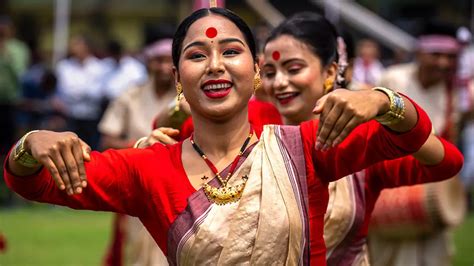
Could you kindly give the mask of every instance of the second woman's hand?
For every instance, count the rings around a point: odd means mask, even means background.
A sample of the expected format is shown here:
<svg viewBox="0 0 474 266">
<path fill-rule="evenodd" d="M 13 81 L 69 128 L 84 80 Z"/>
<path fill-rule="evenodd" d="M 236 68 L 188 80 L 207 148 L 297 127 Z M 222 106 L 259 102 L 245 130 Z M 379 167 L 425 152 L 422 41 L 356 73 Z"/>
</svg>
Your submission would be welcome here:
<svg viewBox="0 0 474 266">
<path fill-rule="evenodd" d="M 338 89 L 320 98 L 316 105 L 313 112 L 320 115 L 319 124 L 317 135 L 316 149 L 321 150 L 326 150 L 337 145 L 343 141 L 355 127 L 374 118 L 378 115 L 389 111 L 390 102 L 389 98 L 381 92 L 371 90 L 357 91 L 351 91 L 344 89 Z"/>
<path fill-rule="evenodd" d="M 91 148 L 74 133 L 70 132 L 55 132 L 43 130 L 30 135 L 25 141 L 25 148 L 36 160 L 49 170 L 59 189 L 66 190 L 68 195 L 78 194 L 82 193 L 83 188 L 87 187 L 87 181 L 84 161 L 89 161 Z"/>
</svg>

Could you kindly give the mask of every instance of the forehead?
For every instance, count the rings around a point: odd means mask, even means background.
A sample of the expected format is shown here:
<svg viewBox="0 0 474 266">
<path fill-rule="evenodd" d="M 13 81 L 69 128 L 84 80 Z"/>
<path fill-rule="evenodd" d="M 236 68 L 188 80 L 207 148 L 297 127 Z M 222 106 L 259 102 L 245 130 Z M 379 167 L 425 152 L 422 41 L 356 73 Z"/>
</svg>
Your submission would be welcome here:
<svg viewBox="0 0 474 266">
<path fill-rule="evenodd" d="M 274 60 L 272 54 L 276 52 L 280 53 L 280 61 L 290 57 L 293 58 L 301 58 L 308 59 L 310 55 L 313 57 L 317 57 L 310 48 L 310 47 L 303 42 L 289 35 L 281 35 L 267 44 L 264 51 L 265 57 L 265 61 Z"/>
<path fill-rule="evenodd" d="M 451 58 L 456 58 L 458 54 L 454 52 L 438 51 L 434 51 L 428 52 L 422 51 L 418 53 L 423 57 L 428 58 L 439 57 L 441 56 Z"/>
<path fill-rule="evenodd" d="M 217 30 L 217 36 L 212 39 L 236 38 L 242 40 L 242 42 L 246 43 L 243 34 L 237 26 L 233 22 L 228 19 L 224 17 L 219 15 L 211 14 L 211 15 L 201 18 L 194 22 L 190 27 L 183 42 L 183 48 L 187 44 L 194 41 L 201 41 L 212 40 L 206 34 L 207 30 L 212 27 Z"/>
</svg>

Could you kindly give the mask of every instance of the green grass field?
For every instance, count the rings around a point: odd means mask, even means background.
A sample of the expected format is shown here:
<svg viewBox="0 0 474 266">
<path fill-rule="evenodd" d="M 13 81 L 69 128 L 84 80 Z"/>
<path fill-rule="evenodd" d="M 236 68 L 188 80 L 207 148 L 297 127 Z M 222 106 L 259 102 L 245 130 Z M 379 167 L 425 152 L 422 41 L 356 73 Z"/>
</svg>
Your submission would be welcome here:
<svg viewBox="0 0 474 266">
<path fill-rule="evenodd" d="M 54 265 L 63 266 L 100 265 L 108 242 L 112 220 L 112 215 L 108 213 L 85 211 L 74 211 L 60 207 L 49 207 L 40 206 L 33 208 L 9 210 L 0 210 L 0 230 L 8 239 L 8 250 L 4 255 L 0 254 L 0 266 L 7 266 L 11 265 L 25 266 L 29 265 L 40 266 L 49 266 Z"/>
<path fill-rule="evenodd" d="M 51 207 L 38 206 L 31 208 L 8 210 L 0 210 L 0 230 L 8 237 L 8 251 L 4 254 L 0 254 L 0 266 L 25 266 L 29 265 L 40 266 L 61 266 L 100 265 L 109 239 L 111 220 L 111 214 L 106 213 L 82 211 L 74 211 L 59 207 Z M 454 261 L 454 265 L 474 265 L 474 215 L 471 215 L 462 226 L 455 231 L 455 238 L 457 254 Z"/>
</svg>

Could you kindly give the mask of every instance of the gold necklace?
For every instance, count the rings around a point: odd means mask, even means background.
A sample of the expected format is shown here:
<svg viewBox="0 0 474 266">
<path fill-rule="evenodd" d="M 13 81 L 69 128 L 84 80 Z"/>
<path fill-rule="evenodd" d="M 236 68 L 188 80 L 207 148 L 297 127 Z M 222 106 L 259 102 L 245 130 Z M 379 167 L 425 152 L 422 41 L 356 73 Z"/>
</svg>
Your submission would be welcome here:
<svg viewBox="0 0 474 266">
<path fill-rule="evenodd" d="M 239 153 L 234 159 L 232 163 L 231 167 L 227 175 L 226 179 L 223 179 L 215 166 L 208 158 L 200 148 L 194 141 L 194 135 L 195 134 L 191 135 L 190 141 L 192 145 L 195 150 L 201 157 L 206 163 L 222 185 L 221 187 L 213 187 L 207 183 L 203 183 L 202 187 L 209 201 L 216 204 L 221 205 L 236 202 L 240 199 L 242 195 L 245 188 L 248 178 L 247 174 L 242 177 L 243 182 L 240 183 L 235 186 L 229 186 L 228 183 L 229 180 L 236 168 L 239 161 L 251 139 L 253 135 L 253 129 L 251 126 L 250 131 L 248 136 L 240 149 Z M 201 179 L 204 181 L 208 180 L 208 176 L 203 176 Z"/>
</svg>

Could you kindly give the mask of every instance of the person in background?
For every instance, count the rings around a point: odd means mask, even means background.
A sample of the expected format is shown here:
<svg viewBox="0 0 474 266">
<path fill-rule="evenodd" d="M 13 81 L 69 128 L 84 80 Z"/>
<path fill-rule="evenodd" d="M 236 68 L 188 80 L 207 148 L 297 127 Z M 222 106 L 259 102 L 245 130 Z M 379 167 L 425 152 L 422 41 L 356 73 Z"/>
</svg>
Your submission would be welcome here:
<svg viewBox="0 0 474 266">
<path fill-rule="evenodd" d="M 148 79 L 144 84 L 136 85 L 126 89 L 118 98 L 111 102 L 99 124 L 99 130 L 102 135 L 102 148 L 107 149 L 111 148 L 116 149 L 130 148 L 140 138 L 148 135 L 152 130 L 152 123 L 156 116 L 168 115 L 169 110 L 168 106 L 176 98 L 172 69 L 173 65 L 171 55 L 172 39 L 162 39 L 145 48 L 144 53 L 148 70 Z M 166 258 L 153 239 L 138 218 L 117 214 L 115 218 L 112 243 L 106 258 L 106 265 L 121 265 L 123 261 L 127 265 L 145 266 L 150 265 L 161 265 L 166 262 Z M 122 80 L 121 76 L 115 76 L 116 80 Z"/>
<path fill-rule="evenodd" d="M 15 140 L 17 126 L 15 120 L 16 103 L 20 94 L 20 80 L 27 68 L 30 58 L 30 54 L 26 45 L 22 42 L 14 37 L 13 23 L 8 16 L 0 16 L 0 126 L 4 129 L 0 131 L 0 154 L 2 158 L 7 154 L 11 141 Z"/>
<path fill-rule="evenodd" d="M 104 84 L 103 83 L 105 97 L 108 102 L 113 100 L 130 88 L 134 85 L 143 84 L 147 79 L 147 71 L 145 66 L 140 61 L 129 55 L 124 54 L 122 44 L 116 40 L 110 40 L 107 46 L 109 54 L 107 58 L 103 59 L 103 62 L 108 69 Z"/>
<path fill-rule="evenodd" d="M 99 124 L 99 130 L 102 135 L 102 148 L 105 149 L 111 148 L 118 149 L 131 147 L 140 138 L 149 134 L 152 129 L 152 124 L 155 117 L 168 110 L 168 106 L 174 100 L 176 95 L 172 73 L 171 47 L 172 39 L 164 39 L 156 42 L 145 48 L 144 52 L 148 73 L 148 78 L 146 82 L 142 84 L 133 86 L 129 88 L 110 104 Z"/>
<path fill-rule="evenodd" d="M 368 39 L 362 39 L 357 43 L 356 52 L 356 57 L 354 61 L 353 71 L 352 82 L 362 84 L 360 85 L 369 88 L 374 86 L 379 80 L 381 75 L 384 70 L 384 66 L 382 64 L 379 59 L 380 55 L 379 48 L 378 44 L 374 40 Z"/>
<path fill-rule="evenodd" d="M 474 106 L 474 46 L 472 43 L 472 33 L 465 27 L 460 27 L 457 31 L 457 39 L 462 45 L 462 50 L 459 56 L 459 62 L 457 74 L 457 80 L 456 89 L 459 90 L 458 103 L 461 112 L 460 127 L 460 138 L 459 142 L 465 156 L 465 164 L 461 173 L 461 177 L 463 182 L 466 187 L 472 187 L 474 184 Z M 472 197 L 468 189 L 468 199 Z M 468 204 L 472 204 L 471 200 L 468 200 Z M 468 206 L 472 209 L 472 205 Z"/>
<path fill-rule="evenodd" d="M 56 73 L 58 85 L 58 94 L 66 107 L 67 126 L 69 130 L 77 134 L 93 148 L 97 149 L 99 142 L 99 135 L 97 127 L 102 111 L 103 91 L 102 91 L 104 79 L 107 72 L 107 67 L 97 58 L 92 53 L 90 40 L 84 35 L 77 35 L 71 38 L 69 49 L 70 49 L 70 57 L 59 61 L 56 68 Z"/>
<path fill-rule="evenodd" d="M 57 79 L 53 71 L 42 65 L 38 64 L 31 67 L 23 77 L 21 82 L 22 86 L 22 96 L 18 104 L 19 112 L 19 119 L 21 122 L 21 132 L 27 132 L 34 128 L 38 128 L 50 130 L 66 130 L 66 122 L 65 117 L 66 107 L 58 97 L 57 92 Z"/>
<path fill-rule="evenodd" d="M 413 186 L 386 190 L 382 192 L 376 204 L 372 219 L 373 225 L 369 240 L 371 259 L 372 265 L 450 265 L 453 253 L 452 242 L 449 231 L 454 224 L 459 224 L 465 211 L 465 202 L 464 191 L 458 177 L 449 180 L 433 184 Z M 418 38 L 416 60 L 410 63 L 391 66 L 384 72 L 378 85 L 394 88 L 412 98 L 426 110 L 433 123 L 434 132 L 450 141 L 455 142 L 457 138 L 456 127 L 456 109 L 454 83 L 458 56 L 460 51 L 460 45 L 455 36 L 455 31 L 449 24 L 438 22 L 429 22 L 425 27 L 422 33 Z M 424 228 L 411 234 L 408 230 L 400 231 L 397 237 L 388 237 L 375 230 L 376 221 L 383 221 L 386 210 L 399 209 L 410 210 L 415 203 L 424 206 L 426 202 L 446 191 L 452 191 L 455 209 L 453 212 L 457 218 L 450 225 L 445 221 L 437 222 L 431 217 L 428 223 L 437 225 L 432 229 Z M 406 206 L 400 206 L 401 200 L 406 200 Z M 391 218 L 397 216 L 396 212 L 391 211 Z M 427 198 L 419 196 L 421 190 Z M 382 224 L 379 229 L 384 229 Z M 423 221 L 417 221 L 420 225 Z M 424 202 L 419 202 L 417 198 Z"/>
</svg>

